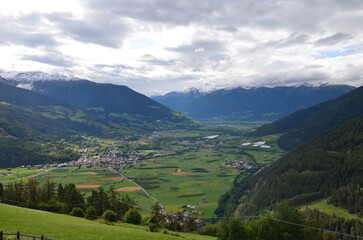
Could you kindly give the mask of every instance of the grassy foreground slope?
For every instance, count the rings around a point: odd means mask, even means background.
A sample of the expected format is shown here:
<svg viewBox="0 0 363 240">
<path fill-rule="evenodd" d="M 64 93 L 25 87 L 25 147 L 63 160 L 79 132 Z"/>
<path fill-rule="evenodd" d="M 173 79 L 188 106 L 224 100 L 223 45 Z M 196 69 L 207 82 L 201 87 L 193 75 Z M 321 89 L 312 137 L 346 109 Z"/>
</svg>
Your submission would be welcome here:
<svg viewBox="0 0 363 240">
<path fill-rule="evenodd" d="M 151 240 L 184 239 L 207 240 L 216 238 L 205 236 L 180 233 L 180 237 L 161 233 L 153 233 L 146 231 L 146 227 L 124 224 L 113 226 L 108 225 L 70 216 L 23 208 L 2 204 L 0 204 L 0 230 L 1 230 L 7 233 L 14 233 L 19 231 L 23 234 L 35 235 L 38 236 L 45 235 L 49 238 L 60 240 L 85 240 L 106 240 L 121 239 L 125 240 L 129 239 L 136 240 Z"/>
</svg>

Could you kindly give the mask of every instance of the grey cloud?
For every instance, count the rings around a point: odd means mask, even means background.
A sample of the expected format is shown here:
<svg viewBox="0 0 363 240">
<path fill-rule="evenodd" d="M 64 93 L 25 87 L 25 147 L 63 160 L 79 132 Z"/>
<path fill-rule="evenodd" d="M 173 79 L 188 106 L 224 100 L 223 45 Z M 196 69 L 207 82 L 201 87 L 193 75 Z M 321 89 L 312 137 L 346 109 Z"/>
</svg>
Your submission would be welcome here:
<svg viewBox="0 0 363 240">
<path fill-rule="evenodd" d="M 168 66 L 175 65 L 176 61 L 175 59 L 171 59 L 165 60 L 157 58 L 151 55 L 147 54 L 148 55 L 144 55 L 139 61 L 147 63 L 153 65 L 164 66 Z"/>
<path fill-rule="evenodd" d="M 75 19 L 73 15 L 60 13 L 56 14 L 48 14 L 47 19 L 55 24 L 61 30 L 61 34 L 72 38 L 79 41 L 87 43 L 92 43 L 102 45 L 108 47 L 114 48 L 118 48 L 122 46 L 123 40 L 130 28 L 122 22 L 117 18 L 113 19 L 108 19 L 101 15 L 97 14 L 92 14 L 86 17 L 82 20 Z"/>
<path fill-rule="evenodd" d="M 179 1 L 161 0 L 125 0 L 121 1 L 117 0 L 89 0 L 84 3 L 90 9 L 97 9 L 101 12 L 104 12 L 104 17 L 120 16 L 158 24 L 173 25 L 189 25 L 194 23 L 203 24 L 207 26 L 232 32 L 238 30 L 239 27 L 256 27 L 264 29 L 286 29 L 296 32 L 306 32 L 319 31 L 322 23 L 336 12 L 350 12 L 354 4 L 358 4 L 359 0 L 347 0 L 343 1 L 337 0 L 306 1 L 286 0 L 287 1 L 253 0 L 227 0 L 223 1 L 217 0 L 202 1 L 188 0 Z"/>
<path fill-rule="evenodd" d="M 0 29 L 0 44 L 7 44 L 22 45 L 33 48 L 43 47 L 47 48 L 52 47 L 59 45 L 55 38 L 54 34 L 39 31 L 37 27 L 42 21 L 41 17 L 37 14 L 32 14 L 34 15 L 29 15 L 29 19 L 30 23 L 26 23 L 27 16 L 22 16 L 18 18 L 12 17 L 6 17 L 0 15 L 1 28 Z"/>
<path fill-rule="evenodd" d="M 74 63 L 67 57 L 62 55 L 61 53 L 55 51 L 53 52 L 47 52 L 40 55 L 32 55 L 28 54 L 21 57 L 22 60 L 25 60 L 37 62 L 54 66 L 63 67 L 70 67 L 74 65 Z"/>
<path fill-rule="evenodd" d="M 168 48 L 168 50 L 173 51 L 185 53 L 194 53 L 192 54 L 199 53 L 205 53 L 203 52 L 210 53 L 221 52 L 225 50 L 224 46 L 221 42 L 217 41 L 209 40 L 200 40 L 196 41 L 191 44 L 183 45 L 178 47 L 172 48 Z"/>
<path fill-rule="evenodd" d="M 175 52 L 180 54 L 180 61 L 182 64 L 183 68 L 187 68 L 192 70 L 192 71 L 196 72 L 200 71 L 205 68 L 214 68 L 214 69 L 218 68 L 221 62 L 224 61 L 229 60 L 230 58 L 224 45 L 222 42 L 213 40 L 197 40 L 190 44 L 183 45 L 173 48 L 167 48 L 167 50 Z"/>
<path fill-rule="evenodd" d="M 294 45 L 304 44 L 307 43 L 310 37 L 310 36 L 306 34 L 292 33 L 288 38 L 276 41 L 271 41 L 265 44 L 266 46 L 275 47 L 286 47 Z"/>
<path fill-rule="evenodd" d="M 133 67 L 122 64 L 111 65 L 103 64 L 98 64 L 94 66 L 97 68 L 104 68 L 119 69 L 125 69 L 130 70 L 134 69 Z"/>
<path fill-rule="evenodd" d="M 320 39 L 319 40 L 315 42 L 315 45 L 321 46 L 328 45 L 334 45 L 344 40 L 352 38 L 352 36 L 348 34 L 342 33 L 336 33 L 336 34 Z"/>
<path fill-rule="evenodd" d="M 147 21 L 168 23 L 173 24 L 189 24 L 192 22 L 200 20 L 208 14 L 212 13 L 216 5 L 219 5 L 217 0 L 207 1 L 194 1 L 190 0 L 180 1 L 158 0 L 157 1 L 145 0 L 140 0 L 136 1 L 132 0 L 125 0 L 121 1 L 115 0 L 104 1 L 100 0 L 87 0 L 87 6 L 91 9 L 100 9 L 126 17 Z"/>
</svg>

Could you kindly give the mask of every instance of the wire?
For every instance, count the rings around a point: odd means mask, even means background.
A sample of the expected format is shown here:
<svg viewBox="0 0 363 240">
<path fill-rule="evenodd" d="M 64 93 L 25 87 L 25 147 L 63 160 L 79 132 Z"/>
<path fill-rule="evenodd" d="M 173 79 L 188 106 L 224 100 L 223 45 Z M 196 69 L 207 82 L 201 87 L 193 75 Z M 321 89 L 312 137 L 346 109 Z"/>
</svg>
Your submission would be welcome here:
<svg viewBox="0 0 363 240">
<path fill-rule="evenodd" d="M 278 219 L 264 216 L 261 217 L 264 218 L 275 221 L 284 223 L 301 227 L 306 228 L 312 229 L 314 230 L 323 231 L 339 235 L 341 235 L 349 237 L 353 237 L 359 239 L 363 239 L 363 236 L 350 235 L 350 234 L 334 231 L 320 228 L 306 225 L 300 224 L 295 223 Z"/>
</svg>

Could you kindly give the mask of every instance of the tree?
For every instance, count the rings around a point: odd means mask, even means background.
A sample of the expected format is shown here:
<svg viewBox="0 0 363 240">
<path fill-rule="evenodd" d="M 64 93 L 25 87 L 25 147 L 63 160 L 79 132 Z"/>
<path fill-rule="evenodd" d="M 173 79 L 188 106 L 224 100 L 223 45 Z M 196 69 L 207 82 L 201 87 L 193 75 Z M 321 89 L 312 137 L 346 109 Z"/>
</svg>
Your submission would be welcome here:
<svg viewBox="0 0 363 240">
<path fill-rule="evenodd" d="M 0 183 L 0 198 L 3 198 L 4 194 L 4 190 L 3 185 L 4 184 Z M 2 200 L 3 199 L 0 199 L 0 203 Z"/>
<path fill-rule="evenodd" d="M 57 188 L 57 197 L 58 201 L 63 202 L 65 201 L 65 192 L 63 187 L 61 183 L 60 183 Z"/>
<path fill-rule="evenodd" d="M 245 239 L 247 235 L 246 232 L 245 226 L 244 225 L 240 219 L 225 219 L 221 224 L 221 226 L 219 230 L 218 237 L 219 240 L 228 240 L 241 239 Z"/>
<path fill-rule="evenodd" d="M 126 222 L 131 224 L 140 225 L 141 223 L 142 218 L 141 215 L 138 210 L 134 209 L 129 209 L 131 210 L 127 211 L 125 218 Z"/>
<path fill-rule="evenodd" d="M 102 218 L 106 221 L 112 222 L 116 222 L 117 220 L 117 216 L 115 212 L 111 210 L 107 210 L 102 214 Z"/>
<path fill-rule="evenodd" d="M 28 181 L 25 186 L 26 198 L 29 201 L 33 203 L 37 203 L 39 200 L 39 184 L 36 180 L 35 178 L 29 178 Z"/>
<path fill-rule="evenodd" d="M 126 194 L 121 196 L 121 200 L 117 201 L 115 205 L 115 210 L 117 214 L 118 218 L 122 218 L 126 213 L 129 209 L 134 208 L 138 205 L 137 204 L 135 200 L 128 195 Z"/>
<path fill-rule="evenodd" d="M 41 201 L 45 202 L 49 201 L 54 198 L 55 192 L 55 184 L 51 181 L 48 178 L 47 180 L 42 186 L 40 189 L 40 197 Z"/>
<path fill-rule="evenodd" d="M 87 207 L 85 216 L 86 218 L 91 220 L 96 219 L 97 219 L 97 212 L 94 206 L 91 205 Z"/>
<path fill-rule="evenodd" d="M 84 204 L 84 198 L 80 191 L 77 189 L 76 188 L 74 184 L 68 184 L 64 187 L 63 192 L 64 190 L 64 203 L 69 206 L 69 207 L 78 205 L 80 206 Z"/>
<path fill-rule="evenodd" d="M 155 227 L 160 227 L 163 219 L 161 213 L 162 208 L 160 207 L 159 202 L 155 202 L 155 203 L 151 208 L 151 216 L 149 222 L 150 224 L 154 224 L 157 226 Z"/>
<path fill-rule="evenodd" d="M 82 209 L 78 207 L 74 207 L 71 212 L 70 215 L 77 217 L 79 217 L 84 218 L 85 214 L 83 210 L 84 209 Z"/>
</svg>

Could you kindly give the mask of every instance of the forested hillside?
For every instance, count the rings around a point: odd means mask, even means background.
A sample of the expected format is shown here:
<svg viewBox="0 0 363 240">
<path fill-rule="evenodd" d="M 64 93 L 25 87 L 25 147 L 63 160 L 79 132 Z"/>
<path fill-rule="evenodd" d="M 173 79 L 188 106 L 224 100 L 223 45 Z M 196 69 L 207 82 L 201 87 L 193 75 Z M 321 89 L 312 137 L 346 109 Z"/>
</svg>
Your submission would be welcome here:
<svg viewBox="0 0 363 240">
<path fill-rule="evenodd" d="M 233 187 L 229 192 L 222 196 L 219 203 L 219 207 L 216 212 L 219 215 L 230 214 L 237 209 L 237 214 L 243 214 L 252 213 L 270 207 L 274 204 L 279 202 L 286 201 L 294 205 L 304 204 L 319 198 L 327 198 L 333 195 L 332 201 L 337 204 L 349 208 L 358 213 L 362 214 L 361 209 L 352 207 L 348 204 L 353 200 L 362 202 L 361 194 L 354 197 L 350 194 L 340 197 L 345 199 L 338 200 L 334 195 L 339 191 L 343 192 L 348 186 L 355 186 L 354 188 L 362 189 L 363 163 L 363 117 L 360 117 L 328 131 L 309 141 L 294 150 L 290 152 L 270 166 L 263 169 L 258 173 L 251 176 L 241 181 L 236 178 Z"/>
<path fill-rule="evenodd" d="M 22 165 L 48 163 L 58 161 L 63 162 L 76 159 L 79 156 L 70 149 L 65 148 L 58 140 L 68 138 L 75 134 L 80 134 L 107 137 L 111 137 L 116 135 L 121 136 L 128 132 L 124 128 L 116 124 L 101 119 L 86 113 L 64 102 L 23 89 L 18 88 L 0 83 L 0 167 L 13 167 Z"/>
<path fill-rule="evenodd" d="M 268 135 L 270 134 L 283 133 L 281 137 L 278 139 L 278 143 L 281 148 L 285 150 L 289 150 L 316 136 L 320 133 L 333 127 L 352 119 L 363 115 L 363 87 L 360 87 L 340 97 L 293 113 L 272 123 L 264 125 L 249 135 L 260 136 Z"/>
</svg>

